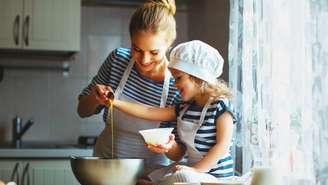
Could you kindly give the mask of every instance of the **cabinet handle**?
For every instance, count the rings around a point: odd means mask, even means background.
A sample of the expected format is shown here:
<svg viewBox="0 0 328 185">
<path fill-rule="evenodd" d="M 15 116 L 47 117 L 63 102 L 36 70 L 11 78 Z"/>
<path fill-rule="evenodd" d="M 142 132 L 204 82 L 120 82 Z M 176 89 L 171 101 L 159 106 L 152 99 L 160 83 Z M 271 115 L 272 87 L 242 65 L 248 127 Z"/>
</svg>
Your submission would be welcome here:
<svg viewBox="0 0 328 185">
<path fill-rule="evenodd" d="M 20 20 L 20 16 L 18 15 L 16 15 L 14 23 L 14 27 L 13 31 L 14 41 L 16 45 L 19 45 L 19 34 Z"/>
<path fill-rule="evenodd" d="M 29 163 L 27 163 L 24 168 L 23 171 L 22 178 L 21 183 L 22 181 L 22 185 L 25 185 L 25 176 L 27 180 L 27 185 L 30 185 L 30 181 L 29 170 Z"/>
<path fill-rule="evenodd" d="M 28 168 L 27 175 L 27 185 L 30 185 L 30 173 Z M 29 162 L 27 165 L 29 166 Z"/>
<path fill-rule="evenodd" d="M 28 46 L 29 44 L 29 28 L 30 20 L 30 16 L 26 16 L 23 29 L 23 32 L 24 36 L 23 34 L 25 45 Z"/>
<path fill-rule="evenodd" d="M 15 165 L 15 166 L 11 175 L 11 181 L 15 181 L 17 184 L 21 184 L 19 182 L 19 171 L 18 170 L 19 166 L 19 162 L 18 161 Z M 15 180 L 15 176 L 16 174 L 16 178 Z"/>
</svg>

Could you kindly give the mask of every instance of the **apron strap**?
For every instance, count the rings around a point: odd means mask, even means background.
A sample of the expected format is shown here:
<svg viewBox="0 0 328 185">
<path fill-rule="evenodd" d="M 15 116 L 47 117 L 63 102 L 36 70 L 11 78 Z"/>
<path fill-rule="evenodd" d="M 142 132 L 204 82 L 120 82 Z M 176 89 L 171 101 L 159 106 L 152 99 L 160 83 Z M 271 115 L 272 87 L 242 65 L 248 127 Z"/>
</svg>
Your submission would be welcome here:
<svg viewBox="0 0 328 185">
<path fill-rule="evenodd" d="M 177 119 L 183 120 L 182 119 L 182 117 L 188 108 L 189 108 L 190 104 L 187 104 L 182 110 L 180 113 L 180 114 Z"/>
<path fill-rule="evenodd" d="M 199 124 L 200 126 L 202 124 L 205 118 L 206 114 L 207 111 L 211 103 L 211 98 L 209 98 L 209 99 L 205 105 L 203 109 L 200 117 Z"/>
<path fill-rule="evenodd" d="M 171 75 L 170 71 L 167 68 L 165 71 L 165 75 L 163 87 L 160 106 L 162 108 L 166 106 L 167 98 L 168 98 L 169 88 L 170 81 Z"/>
<path fill-rule="evenodd" d="M 114 93 L 114 97 L 119 99 L 121 95 L 125 85 L 130 73 L 131 73 L 132 68 L 134 65 L 135 61 L 131 59 L 130 60 L 130 61 L 123 75 L 121 80 Z M 107 111 L 107 124 L 109 124 L 109 120 L 112 119 L 110 113 L 110 108 L 108 108 Z"/>
<path fill-rule="evenodd" d="M 211 100 L 213 99 L 209 99 L 203 108 L 200 116 L 199 123 L 198 121 L 199 126 L 201 126 L 205 118 L 206 114 L 207 111 L 212 101 Z M 178 120 L 182 120 L 182 117 L 188 108 L 189 108 L 190 104 L 187 104 L 180 113 L 180 114 L 177 119 Z"/>
<path fill-rule="evenodd" d="M 114 96 L 118 98 L 121 96 L 123 90 L 127 80 L 130 74 L 135 62 L 134 60 L 130 59 L 130 61 L 126 69 L 118 86 L 115 91 Z"/>
</svg>

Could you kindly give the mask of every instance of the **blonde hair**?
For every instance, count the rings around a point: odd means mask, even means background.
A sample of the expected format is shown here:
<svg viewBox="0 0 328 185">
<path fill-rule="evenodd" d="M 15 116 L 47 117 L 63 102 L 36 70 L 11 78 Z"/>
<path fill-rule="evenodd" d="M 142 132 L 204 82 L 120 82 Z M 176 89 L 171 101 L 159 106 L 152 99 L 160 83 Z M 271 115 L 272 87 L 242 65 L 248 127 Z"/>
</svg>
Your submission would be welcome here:
<svg viewBox="0 0 328 185">
<path fill-rule="evenodd" d="M 174 16 L 176 12 L 175 0 L 165 0 L 153 1 L 153 0 L 145 3 L 135 11 L 130 21 L 129 29 L 131 39 L 133 35 L 139 31 L 143 31 L 147 32 L 150 31 L 156 34 L 162 32 L 166 34 L 166 38 L 169 45 L 173 43 L 176 38 L 176 24 Z"/>
<path fill-rule="evenodd" d="M 204 94 L 208 95 L 211 99 L 216 100 L 217 100 L 222 96 L 227 98 L 230 99 L 232 98 L 232 94 L 225 81 L 221 79 L 218 79 L 215 84 L 210 84 L 207 82 L 191 75 L 189 75 L 190 79 L 198 85 L 202 94 Z"/>
</svg>

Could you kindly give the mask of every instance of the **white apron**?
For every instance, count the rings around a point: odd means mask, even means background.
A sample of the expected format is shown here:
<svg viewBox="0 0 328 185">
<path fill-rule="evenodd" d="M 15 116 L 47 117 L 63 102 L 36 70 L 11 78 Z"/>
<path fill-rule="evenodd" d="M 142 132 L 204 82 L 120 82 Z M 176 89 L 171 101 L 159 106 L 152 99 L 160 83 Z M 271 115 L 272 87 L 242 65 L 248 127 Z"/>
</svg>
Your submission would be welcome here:
<svg viewBox="0 0 328 185">
<path fill-rule="evenodd" d="M 193 165 L 197 162 L 201 160 L 203 157 L 201 153 L 195 148 L 195 144 L 194 142 L 197 131 L 201 126 L 205 118 L 207 110 L 211 102 L 212 101 L 208 101 L 205 106 L 204 106 L 200 116 L 200 120 L 196 122 L 186 121 L 187 120 L 182 120 L 182 117 L 189 107 L 189 105 L 185 106 L 184 108 L 177 119 L 177 129 L 181 142 L 185 145 L 186 149 L 186 153 L 188 156 L 188 165 Z"/>
<path fill-rule="evenodd" d="M 113 110 L 114 134 L 114 158 L 141 158 L 145 159 L 145 166 L 149 165 L 153 166 L 160 165 L 168 165 L 169 160 L 162 154 L 158 154 L 151 151 L 145 147 L 144 141 L 138 131 L 144 129 L 156 128 L 160 126 L 160 122 L 150 121 L 133 117 L 116 109 Z M 112 140 L 111 136 L 110 113 L 108 108 L 107 121 L 104 129 L 98 138 L 93 155 L 110 158 L 112 155 L 111 149 L 112 151 L 111 144 Z M 115 98 L 125 101 L 135 103 L 139 103 L 123 94 L 123 90 L 135 62 L 135 61 L 131 59 L 116 90 L 114 94 Z M 168 94 L 169 90 L 169 83 L 171 75 L 169 71 L 166 69 L 160 106 L 165 107 Z"/>
<path fill-rule="evenodd" d="M 186 121 L 181 119 L 188 108 L 190 106 L 188 105 L 184 108 L 177 119 L 177 129 L 181 142 L 185 145 L 186 149 L 186 153 L 188 156 L 188 166 L 192 166 L 203 158 L 202 154 L 196 149 L 194 141 L 197 131 L 201 126 L 204 121 L 206 114 L 207 110 L 211 103 L 210 99 L 203 108 L 201 113 L 200 118 L 197 122 Z M 217 182 L 216 177 L 206 173 L 202 173 L 191 171 L 179 172 L 175 174 L 170 172 L 169 167 L 156 170 L 149 175 L 152 181 L 157 181 L 165 175 L 165 177 L 160 180 L 160 185 L 169 185 L 175 182 Z"/>
</svg>

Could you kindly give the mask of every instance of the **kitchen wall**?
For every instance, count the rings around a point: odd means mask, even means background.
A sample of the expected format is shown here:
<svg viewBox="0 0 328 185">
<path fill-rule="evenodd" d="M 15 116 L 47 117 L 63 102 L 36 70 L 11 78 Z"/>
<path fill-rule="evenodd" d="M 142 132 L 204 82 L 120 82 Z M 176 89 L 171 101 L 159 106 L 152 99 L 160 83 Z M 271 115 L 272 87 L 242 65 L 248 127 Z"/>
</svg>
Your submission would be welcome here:
<svg viewBox="0 0 328 185">
<path fill-rule="evenodd" d="M 81 51 L 72 58 L 69 62 L 71 69 L 67 77 L 61 72 L 39 70 L 35 71 L 27 70 L 5 70 L 4 78 L 0 85 L 0 143 L 11 141 L 11 127 L 12 119 L 17 115 L 23 118 L 24 123 L 29 119 L 33 119 L 36 123 L 27 131 L 22 140 L 29 141 L 37 141 L 71 143 L 75 143 L 79 135 L 98 135 L 104 125 L 100 114 L 89 118 L 80 119 L 76 112 L 78 95 L 81 91 L 89 82 L 98 69 L 101 64 L 111 50 L 119 46 L 130 47 L 128 29 L 128 25 L 130 17 L 134 11 L 134 7 L 118 7 L 82 6 L 81 44 Z M 176 43 L 182 42 L 194 39 L 200 39 L 210 44 L 218 49 L 227 62 L 228 34 L 228 0 L 222 0 L 218 1 L 208 0 L 201 1 L 197 0 L 191 0 L 188 3 L 190 10 L 179 10 L 176 15 L 177 23 L 178 37 Z M 27 65 L 41 64 L 47 66 L 64 63 L 62 59 L 39 57 L 0 57 L 0 64 L 29 64 Z M 228 73 L 226 61 L 223 77 L 227 80 Z"/>
<path fill-rule="evenodd" d="M 228 53 L 229 31 L 229 0 L 190 0 L 189 4 L 188 23 L 189 39 L 198 39 L 203 41 L 218 49 L 223 58 L 225 62 L 223 71 L 222 78 L 227 81 L 228 79 Z"/>
<path fill-rule="evenodd" d="M 3 81 L 0 84 L 0 143 L 11 141 L 11 127 L 12 119 L 17 115 L 23 118 L 24 124 L 28 119 L 32 119 L 36 122 L 26 133 L 22 139 L 26 141 L 38 141 L 68 143 L 75 143 L 79 135 L 98 135 L 104 125 L 101 115 L 83 119 L 78 116 L 76 111 L 78 94 L 86 86 L 97 71 L 99 67 L 110 51 L 119 46 L 128 47 L 130 46 L 128 27 L 129 20 L 135 8 L 133 7 L 114 7 L 84 6 L 82 9 L 81 42 L 81 51 L 72 58 L 69 62 L 71 69 L 67 77 L 61 72 L 38 70 L 5 70 Z M 50 66 L 63 63 L 65 60 L 58 58 L 36 57 L 2 57 L 0 59 L 0 64 L 15 64 L 42 65 Z M 187 21 L 187 11 L 178 11 L 176 16 L 177 22 L 178 36 L 177 43 L 188 40 Z"/>
</svg>

